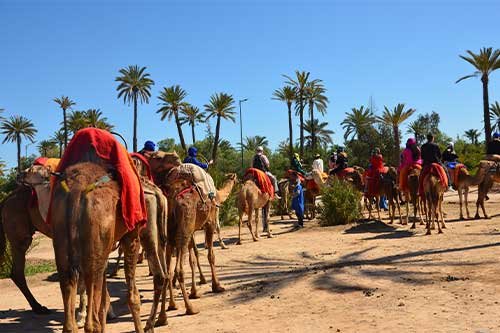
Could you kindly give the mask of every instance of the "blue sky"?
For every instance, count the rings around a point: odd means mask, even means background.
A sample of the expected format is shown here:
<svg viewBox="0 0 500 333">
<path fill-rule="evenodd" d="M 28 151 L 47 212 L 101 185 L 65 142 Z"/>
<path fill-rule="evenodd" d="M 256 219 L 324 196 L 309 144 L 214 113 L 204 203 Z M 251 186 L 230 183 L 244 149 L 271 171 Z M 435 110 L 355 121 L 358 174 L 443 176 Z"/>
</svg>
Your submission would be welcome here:
<svg viewBox="0 0 500 333">
<path fill-rule="evenodd" d="M 151 104 L 139 106 L 139 144 L 148 139 L 156 141 L 168 137 L 178 138 L 173 124 L 159 121 L 157 95 L 162 87 L 178 83 L 189 93 L 187 101 L 202 108 L 213 92 L 229 92 L 237 99 L 249 98 L 243 106 L 244 136 L 265 135 L 273 148 L 287 136 L 286 107 L 271 98 L 272 92 L 283 85 L 282 74 L 293 74 L 295 69 L 311 71 L 311 77 L 323 79 L 331 102 L 325 120 L 329 122 L 336 143 L 343 142 L 341 123 L 346 111 L 367 103 L 371 95 L 379 109 L 402 102 L 422 113 L 434 110 L 441 114 L 443 129 L 453 137 L 471 128 L 481 128 L 482 97 L 480 80 L 472 79 L 456 85 L 454 80 L 473 71 L 471 67 L 457 56 L 467 49 L 475 51 L 484 46 L 500 47 L 498 17 L 500 2 L 496 1 L 181 1 L 28 1 L 0 0 L 0 19 L 2 30 L 0 37 L 0 106 L 7 116 L 21 114 L 33 120 L 38 129 L 37 140 L 47 139 L 58 128 L 62 115 L 52 99 L 61 95 L 70 96 L 77 104 L 76 109 L 98 108 L 132 144 L 132 108 L 116 98 L 115 78 L 120 68 L 133 64 L 146 65 L 155 83 Z M 239 122 L 223 124 L 221 135 L 235 144 L 239 141 Z M 491 75 L 490 101 L 500 100 L 500 71 Z M 3 144 L 0 157 L 12 167 L 15 162 L 15 144 Z M 197 128 L 198 138 L 204 134 L 204 127 Z M 28 153 L 36 153 L 36 146 L 28 147 Z"/>
</svg>

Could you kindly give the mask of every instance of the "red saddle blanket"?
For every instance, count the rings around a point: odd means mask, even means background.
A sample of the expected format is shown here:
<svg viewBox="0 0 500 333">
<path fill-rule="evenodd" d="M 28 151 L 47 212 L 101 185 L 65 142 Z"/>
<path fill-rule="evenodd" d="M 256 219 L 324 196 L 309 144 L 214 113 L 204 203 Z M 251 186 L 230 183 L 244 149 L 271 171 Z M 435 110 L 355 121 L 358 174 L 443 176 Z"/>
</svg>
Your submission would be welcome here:
<svg viewBox="0 0 500 333">
<path fill-rule="evenodd" d="M 262 171 L 258 169 L 254 168 L 250 168 L 246 170 L 245 175 L 243 178 L 244 180 L 247 179 L 253 178 L 256 184 L 261 191 L 261 192 L 269 194 L 271 199 L 274 198 L 274 188 L 268 176 Z"/>
<path fill-rule="evenodd" d="M 304 177 L 302 174 L 294 170 L 290 169 L 286 171 L 284 178 L 286 178 L 290 180 L 293 180 L 297 178 L 297 177 L 300 179 L 301 183 L 304 183 L 305 178 Z"/>
<path fill-rule="evenodd" d="M 68 167 L 81 161 L 83 156 L 89 152 L 92 147 L 98 156 L 112 166 L 116 171 L 121 190 L 121 207 L 123 219 L 128 230 L 133 230 L 139 224 L 144 223 L 147 219 L 147 214 L 144 196 L 137 172 L 129 155 L 125 148 L 116 140 L 112 134 L 107 131 L 95 128 L 85 128 L 76 133 L 68 145 L 57 169 L 57 172 L 62 172 Z"/>
<path fill-rule="evenodd" d="M 343 180 L 343 179 L 347 178 L 347 176 L 355 171 L 354 168 L 350 167 L 348 167 L 336 173 L 336 175 L 338 178 Z"/>
<path fill-rule="evenodd" d="M 374 169 L 369 169 L 365 171 L 365 181 L 367 186 L 367 190 L 366 195 L 369 196 L 376 196 L 379 192 L 381 177 L 383 174 L 387 173 L 388 169 L 388 167 L 383 167 L 382 170 Z"/>
<path fill-rule="evenodd" d="M 461 163 L 457 163 L 452 171 L 453 171 L 452 175 L 453 183 L 457 187 L 459 175 L 462 169 L 465 169 L 466 174 L 469 174 L 465 165 Z"/>
<path fill-rule="evenodd" d="M 444 167 L 439 164 L 435 163 L 433 163 L 430 165 L 424 166 L 421 173 L 419 180 L 419 192 L 420 196 L 424 196 L 424 190 L 423 181 L 427 175 L 431 174 L 439 178 L 439 182 L 446 188 L 448 187 L 448 180 Z"/>
</svg>

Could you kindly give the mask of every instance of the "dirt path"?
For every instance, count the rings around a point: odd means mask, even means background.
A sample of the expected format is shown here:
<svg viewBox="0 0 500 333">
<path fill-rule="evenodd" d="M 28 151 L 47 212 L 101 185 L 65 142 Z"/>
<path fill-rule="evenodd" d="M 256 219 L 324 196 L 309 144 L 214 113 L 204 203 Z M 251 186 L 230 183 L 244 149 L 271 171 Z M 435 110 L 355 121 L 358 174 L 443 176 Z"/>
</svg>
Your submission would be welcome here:
<svg viewBox="0 0 500 333">
<path fill-rule="evenodd" d="M 448 214 L 447 227 L 442 235 L 425 236 L 421 225 L 414 232 L 403 226 L 392 227 L 380 222 L 369 222 L 348 226 L 323 228 L 310 221 L 304 230 L 292 232 L 292 221 L 274 221 L 272 227 L 277 238 L 251 242 L 247 229 L 243 246 L 232 245 L 229 250 L 216 250 L 218 273 L 227 291 L 221 294 L 212 294 L 209 285 L 201 286 L 202 299 L 192 301 L 201 313 L 195 316 L 184 316 L 184 307 L 179 294 L 177 298 L 179 310 L 169 313 L 169 327 L 156 328 L 157 332 L 351 332 L 500 332 L 500 198 L 500 194 L 493 194 L 487 204 L 487 211 L 494 217 L 490 220 L 456 221 L 458 214 L 457 195 L 447 196 L 445 207 Z M 30 311 L 24 298 L 10 280 L 0 280 L 0 332 L 61 332 L 62 303 L 58 284 L 47 273 L 28 278 L 34 294 L 42 304 L 57 310 L 49 316 L 36 316 Z M 133 332 L 133 325 L 125 304 L 125 284 L 123 278 L 109 280 L 110 293 L 119 318 L 109 323 L 107 332 Z M 147 275 L 146 264 L 141 264 L 138 273 L 138 284 L 143 297 L 142 316 L 145 321 L 151 305 L 152 281 Z M 53 256 L 50 240 L 40 238 L 41 245 L 30 256 L 46 259 Z M 223 232 L 229 244 L 234 243 L 238 228 L 226 228 Z M 202 251 L 204 272 L 210 277 L 206 257 L 206 252 Z M 471 194 L 471 202 L 475 201 L 475 194 Z"/>
</svg>

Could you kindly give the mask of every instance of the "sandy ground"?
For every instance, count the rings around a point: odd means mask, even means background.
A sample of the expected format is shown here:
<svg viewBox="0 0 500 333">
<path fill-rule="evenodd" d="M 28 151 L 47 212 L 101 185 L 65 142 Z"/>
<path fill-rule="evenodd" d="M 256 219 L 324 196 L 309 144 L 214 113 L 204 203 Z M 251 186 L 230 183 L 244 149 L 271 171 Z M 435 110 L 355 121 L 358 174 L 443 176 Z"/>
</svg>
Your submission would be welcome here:
<svg viewBox="0 0 500 333">
<path fill-rule="evenodd" d="M 486 207 L 493 219 L 458 221 L 458 195 L 447 195 L 445 206 L 448 224 L 444 234 L 425 236 L 421 225 L 414 232 L 406 226 L 389 226 L 382 222 L 369 221 L 354 225 L 324 228 L 308 221 L 306 228 L 299 231 L 292 231 L 292 221 L 273 220 L 272 228 L 276 238 L 252 242 L 246 229 L 242 246 L 231 245 L 236 241 L 237 228 L 224 228 L 223 233 L 231 247 L 227 250 L 216 249 L 218 274 L 227 291 L 221 294 L 212 294 L 209 284 L 201 286 L 201 298 L 192 302 L 201 312 L 194 316 L 185 316 L 183 303 L 177 294 L 179 310 L 169 312 L 169 326 L 157 328 L 157 332 L 354 332 L 500 332 L 500 194 L 491 195 Z M 44 316 L 32 314 L 23 296 L 10 280 L 0 280 L 0 332 L 61 332 L 62 305 L 59 287 L 52 274 L 39 274 L 28 279 L 32 291 L 41 303 L 55 310 L 52 314 Z M 125 303 L 125 283 L 122 274 L 121 278 L 111 279 L 109 285 L 112 301 L 119 318 L 109 323 L 107 332 L 133 332 L 133 325 Z M 143 263 L 138 270 L 138 284 L 142 297 L 142 316 L 145 321 L 151 305 L 152 282 Z M 50 240 L 41 237 L 39 246 L 29 256 L 44 259 L 53 258 Z M 206 256 L 206 251 L 202 250 L 204 271 L 210 276 Z"/>
</svg>

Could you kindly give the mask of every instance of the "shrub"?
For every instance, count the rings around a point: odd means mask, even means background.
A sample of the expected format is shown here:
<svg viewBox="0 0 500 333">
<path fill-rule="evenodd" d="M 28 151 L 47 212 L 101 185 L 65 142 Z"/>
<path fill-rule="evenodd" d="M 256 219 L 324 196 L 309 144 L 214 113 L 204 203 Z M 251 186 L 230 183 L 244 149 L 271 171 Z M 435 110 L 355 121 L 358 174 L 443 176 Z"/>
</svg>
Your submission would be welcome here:
<svg viewBox="0 0 500 333">
<path fill-rule="evenodd" d="M 361 217 L 361 212 L 360 208 L 361 196 L 360 192 L 353 188 L 350 184 L 339 180 L 335 179 L 331 182 L 331 186 L 327 186 L 322 189 L 321 206 L 319 209 L 320 213 L 320 225 L 324 226 L 328 226 L 352 223 L 356 220 Z"/>
<path fill-rule="evenodd" d="M 220 213 L 219 217 L 221 226 L 227 226 L 234 225 L 238 224 L 238 211 L 236 203 L 236 191 L 233 189 L 232 193 L 229 196 L 225 202 L 221 205 L 220 209 Z"/>
</svg>

